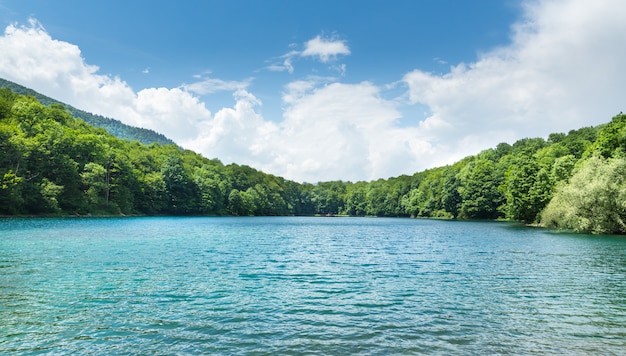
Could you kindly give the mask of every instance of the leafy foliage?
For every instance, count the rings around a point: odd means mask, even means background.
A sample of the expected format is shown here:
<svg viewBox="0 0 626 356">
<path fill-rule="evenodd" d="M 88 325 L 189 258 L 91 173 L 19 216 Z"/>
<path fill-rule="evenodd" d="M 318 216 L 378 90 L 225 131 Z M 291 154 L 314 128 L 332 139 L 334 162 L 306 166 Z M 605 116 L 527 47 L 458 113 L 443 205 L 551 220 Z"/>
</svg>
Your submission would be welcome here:
<svg viewBox="0 0 626 356">
<path fill-rule="evenodd" d="M 119 139 L 74 117 L 61 105 L 44 106 L 32 97 L 14 94 L 6 89 L 0 89 L 0 103 L 3 109 L 0 124 L 0 214 L 144 214 L 228 214 L 249 215 L 253 214 L 278 215 L 302 213 L 298 184 L 243 166 L 233 165 L 225 166 L 217 160 L 210 160 L 172 145 L 151 144 L 147 145 Z"/>
<path fill-rule="evenodd" d="M 46 106 L 52 107 L 54 106 L 59 109 L 66 110 L 75 118 L 80 118 L 90 125 L 104 129 L 116 137 L 128 140 L 135 140 L 145 144 L 155 143 L 166 144 L 175 144 L 172 140 L 159 133 L 152 130 L 130 126 L 123 123 L 117 120 L 89 113 L 58 101 L 43 95 L 31 89 L 19 85 L 13 82 L 0 78 L 0 90 L 6 90 L 12 93 L 34 97 L 37 101 Z M 0 118 L 3 118 L 10 109 L 0 93 Z"/>
<path fill-rule="evenodd" d="M 604 233 L 618 233 L 626 231 L 626 158 L 613 158 L 607 159 L 601 156 L 594 156 L 584 162 L 572 177 L 569 183 L 560 187 L 542 215 L 543 222 L 546 226 L 583 232 Z"/>
<path fill-rule="evenodd" d="M 402 176 L 368 182 L 342 182 L 298 183 L 237 164 L 223 165 L 218 159 L 209 159 L 171 144 L 152 143 L 148 145 L 120 139 L 75 117 L 61 104 L 42 105 L 34 97 L 19 95 L 7 89 L 0 89 L 0 214 L 100 214 L 305 215 L 402 216 L 475 219 L 508 219 L 579 231 L 624 233 L 626 213 L 626 115 L 620 114 L 604 125 L 552 134 L 546 140 L 539 138 L 519 140 L 511 145 L 504 143 L 451 165 Z"/>
</svg>

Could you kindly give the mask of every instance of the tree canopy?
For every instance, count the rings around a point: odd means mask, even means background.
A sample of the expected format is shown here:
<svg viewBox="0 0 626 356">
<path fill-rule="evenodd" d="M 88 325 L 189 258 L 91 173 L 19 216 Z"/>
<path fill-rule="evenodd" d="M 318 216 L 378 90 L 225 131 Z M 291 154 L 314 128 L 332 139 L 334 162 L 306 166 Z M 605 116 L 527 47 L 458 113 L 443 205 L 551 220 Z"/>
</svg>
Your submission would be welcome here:
<svg viewBox="0 0 626 356">
<path fill-rule="evenodd" d="M 52 103 L 47 107 L 34 98 L 0 88 L 0 215 L 77 214 L 260 215 L 330 215 L 451 218 L 468 219 L 507 219 L 578 231 L 602 233 L 624 233 L 626 214 L 626 115 L 618 114 L 607 124 L 552 134 L 547 138 L 526 138 L 511 144 L 503 143 L 450 165 L 402 176 L 368 182 L 337 182 L 299 183 L 259 171 L 251 167 L 234 164 L 225 165 L 217 159 L 210 159 L 172 144 L 146 143 L 119 138 L 76 117 L 63 105 Z"/>
<path fill-rule="evenodd" d="M 22 86 L 10 81 L 0 78 L 0 88 L 7 88 L 17 94 L 25 95 L 33 97 L 42 104 L 48 106 L 55 106 L 66 109 L 73 117 L 82 119 L 87 123 L 93 126 L 104 129 L 113 135 L 120 138 L 130 140 L 136 140 L 145 144 L 155 143 L 166 144 L 175 144 L 172 140 L 159 133 L 152 130 L 127 125 L 117 120 L 94 114 L 84 111 L 41 94 L 33 90 Z M 0 113 L 1 111 L 2 103 L 0 103 Z"/>
</svg>

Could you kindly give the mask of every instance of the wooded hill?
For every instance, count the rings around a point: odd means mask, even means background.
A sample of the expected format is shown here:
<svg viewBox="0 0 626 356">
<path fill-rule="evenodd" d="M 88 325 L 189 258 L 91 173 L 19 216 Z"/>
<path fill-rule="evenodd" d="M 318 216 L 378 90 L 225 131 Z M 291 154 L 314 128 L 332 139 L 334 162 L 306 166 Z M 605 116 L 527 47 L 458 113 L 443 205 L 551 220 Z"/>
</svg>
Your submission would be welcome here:
<svg viewBox="0 0 626 356">
<path fill-rule="evenodd" d="M 130 140 L 136 140 L 145 144 L 157 143 L 164 144 L 175 144 L 172 140 L 163 135 L 152 130 L 135 127 L 124 124 L 118 120 L 92 114 L 56 100 L 13 82 L 0 78 L 0 88 L 7 88 L 15 93 L 23 95 L 32 96 L 45 106 L 49 106 L 53 104 L 58 104 L 64 107 L 73 117 L 82 119 L 87 123 L 93 126 L 104 129 L 113 135 L 120 138 Z"/>
<path fill-rule="evenodd" d="M 620 113 L 607 124 L 548 135 L 548 139 L 526 138 L 511 144 L 503 143 L 451 165 L 393 178 L 364 182 L 320 182 L 316 184 L 299 183 L 236 164 L 225 165 L 216 159 L 210 159 L 172 144 L 145 144 L 118 138 L 75 117 L 61 104 L 42 105 L 34 97 L 22 95 L 0 88 L 0 214 L 9 215 L 125 214 L 220 215 L 331 215 L 452 218 L 465 219 L 507 219 L 571 230 L 601 233 L 626 233 L 626 116 Z"/>
</svg>

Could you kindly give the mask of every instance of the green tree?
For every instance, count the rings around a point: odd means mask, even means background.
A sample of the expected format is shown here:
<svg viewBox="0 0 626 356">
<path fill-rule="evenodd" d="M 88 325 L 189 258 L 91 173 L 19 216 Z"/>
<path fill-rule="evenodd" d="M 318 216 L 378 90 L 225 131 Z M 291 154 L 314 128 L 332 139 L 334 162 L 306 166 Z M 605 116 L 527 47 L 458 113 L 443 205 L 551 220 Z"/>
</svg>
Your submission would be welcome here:
<svg viewBox="0 0 626 356">
<path fill-rule="evenodd" d="M 367 183 L 363 182 L 359 182 L 357 183 L 348 185 L 346 188 L 345 204 L 343 213 L 347 215 L 356 216 L 362 216 L 366 215 L 367 203 L 366 199 L 367 197 Z"/>
<path fill-rule="evenodd" d="M 344 206 L 346 190 L 346 184 L 341 181 L 333 181 L 329 182 L 319 182 L 313 189 L 311 198 L 315 208 L 315 212 L 319 214 L 338 214 L 339 212 L 344 210 Z"/>
<path fill-rule="evenodd" d="M 478 158 L 465 166 L 459 174 L 460 183 L 459 188 L 459 193 L 462 199 L 459 214 L 460 217 L 468 219 L 494 219 L 501 216 L 499 208 L 503 201 L 503 196 L 498 190 L 502 177 L 496 173 L 496 165 L 493 161 L 486 159 Z"/>
<path fill-rule="evenodd" d="M 459 173 L 455 167 L 448 167 L 446 170 L 442 178 L 442 190 L 441 197 L 443 209 L 454 218 L 458 217 L 462 202 L 462 198 L 459 191 L 461 181 L 458 177 Z"/>
<path fill-rule="evenodd" d="M 166 188 L 166 184 L 160 171 L 149 172 L 138 179 L 140 188 L 140 194 L 136 200 L 136 208 L 137 210 L 146 214 L 164 214 L 168 209 L 168 200 Z"/>
<path fill-rule="evenodd" d="M 43 121 L 46 116 L 46 108 L 31 97 L 19 97 L 13 104 L 11 111 L 18 122 L 19 128 L 29 136 L 36 134 L 35 125 Z"/>
<path fill-rule="evenodd" d="M 215 167 L 210 165 L 202 165 L 204 166 L 194 168 L 193 179 L 198 188 L 201 197 L 200 204 L 201 213 L 206 214 L 224 214 L 226 213 L 225 209 L 227 200 L 231 187 L 225 176 L 220 171 L 219 167 Z"/>
<path fill-rule="evenodd" d="M 198 213 L 198 198 L 199 196 L 197 187 L 185 170 L 182 158 L 176 155 L 171 155 L 166 158 L 162 165 L 161 172 L 165 185 L 166 195 L 168 199 L 167 212 L 177 215 L 182 214 L 191 214 Z"/>
<path fill-rule="evenodd" d="M 542 199 L 538 199 L 540 194 L 538 180 L 539 164 L 531 157 L 523 155 L 515 157 L 514 162 L 509 168 L 505 176 L 504 188 L 506 199 L 506 216 L 510 219 L 523 221 L 529 223 L 534 222 L 537 215 L 544 206 L 546 202 Z"/>
<path fill-rule="evenodd" d="M 254 204 L 254 197 L 247 192 L 242 192 L 236 189 L 232 189 L 228 197 L 228 204 L 227 208 L 229 213 L 236 216 L 246 216 L 253 215 L 256 208 Z"/>
<path fill-rule="evenodd" d="M 60 212 L 59 197 L 63 189 L 63 187 L 56 184 L 48 180 L 49 179 L 43 178 L 41 185 L 41 193 L 43 198 L 47 205 L 47 210 L 54 213 Z"/>
<path fill-rule="evenodd" d="M 598 153 L 606 158 L 612 157 L 615 155 L 623 155 L 626 151 L 626 114 L 621 114 L 621 113 L 612 118 L 612 121 L 602 127 L 599 132 L 596 140 L 593 146 L 593 151 Z"/>
<path fill-rule="evenodd" d="M 22 196 L 22 185 L 23 179 L 19 177 L 10 169 L 8 172 L 4 173 L 0 180 L 0 213 L 12 215 L 22 213 L 23 211 L 24 202 Z"/>
<path fill-rule="evenodd" d="M 545 226 L 562 229 L 568 229 L 580 232 L 605 233 L 626 233 L 626 159 L 622 158 L 607 159 L 601 156 L 593 156 L 584 162 L 571 178 L 569 184 L 561 185 L 542 214 L 542 222 Z"/>
<path fill-rule="evenodd" d="M 419 189 L 421 193 L 421 197 L 418 204 L 418 210 L 415 215 L 427 217 L 446 217 L 450 215 L 444 211 L 443 200 L 443 186 L 444 180 L 443 178 L 444 168 L 437 168 L 426 171 L 426 177 L 420 182 Z"/>
<path fill-rule="evenodd" d="M 422 212 L 420 207 L 423 205 L 423 192 L 418 188 L 410 189 L 409 193 L 405 194 L 401 199 L 401 204 L 405 213 L 411 217 L 422 216 Z"/>
<path fill-rule="evenodd" d="M 6 88 L 0 88 L 0 119 L 10 118 L 12 111 L 12 107 L 17 95 L 10 90 Z"/>
<path fill-rule="evenodd" d="M 92 162 L 85 165 L 84 170 L 81 174 L 82 181 L 85 187 L 85 193 L 88 202 L 93 209 L 99 210 L 107 208 L 110 185 L 107 179 L 107 170 L 102 165 Z"/>
<path fill-rule="evenodd" d="M 574 156 L 570 154 L 558 158 L 555 160 L 551 168 L 550 176 L 552 181 L 556 184 L 567 181 L 571 176 L 575 165 L 578 160 Z"/>
</svg>

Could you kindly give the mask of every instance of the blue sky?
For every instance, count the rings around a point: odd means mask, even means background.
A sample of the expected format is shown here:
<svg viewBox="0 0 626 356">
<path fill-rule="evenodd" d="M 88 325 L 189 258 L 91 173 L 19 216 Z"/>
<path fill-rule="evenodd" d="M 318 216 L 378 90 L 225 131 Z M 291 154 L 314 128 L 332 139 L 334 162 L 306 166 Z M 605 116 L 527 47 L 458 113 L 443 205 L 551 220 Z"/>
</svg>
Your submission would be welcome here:
<svg viewBox="0 0 626 356">
<path fill-rule="evenodd" d="M 2 19 L 4 27 L 15 22 L 26 24 L 30 18 L 36 19 L 53 38 L 78 45 L 86 62 L 100 67 L 100 72 L 120 77 L 135 89 L 150 87 L 173 87 L 196 81 L 195 74 L 227 81 L 244 81 L 253 78 L 250 89 L 264 103 L 263 110 L 270 120 L 280 118 L 280 96 L 282 84 L 312 75 L 339 77 L 342 82 L 358 82 L 366 80 L 381 86 L 398 81 L 403 74 L 417 68 L 428 71 L 443 72 L 448 70 L 449 64 L 474 60 L 479 52 L 507 42 L 510 31 L 509 26 L 520 14 L 521 7 L 514 1 L 490 0 L 471 2 L 454 0 L 434 1 L 227 1 L 119 1 L 93 2 L 40 0 L 36 1 L 0 1 L 4 8 Z M 267 69 L 270 65 L 282 62 L 281 56 L 302 46 L 316 36 L 344 41 L 351 55 L 339 55 L 329 63 L 301 58 L 294 61 L 294 73 L 277 73 Z M 229 92 L 219 98 L 203 97 L 209 108 L 215 110 L 233 99 Z M 339 69 L 343 63 L 347 67 L 344 74 Z"/>
<path fill-rule="evenodd" d="M 585 0 L 377 1 L 110 1 L 104 2 L 0 0 L 0 53 L 0 75 L 85 110 L 112 117 L 132 125 L 153 129 L 208 157 L 243 164 L 299 181 L 368 180 L 406 174 L 449 163 L 500 143 L 598 124 L 623 110 L 624 54 L 626 2 L 618 0 Z"/>
</svg>

